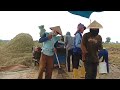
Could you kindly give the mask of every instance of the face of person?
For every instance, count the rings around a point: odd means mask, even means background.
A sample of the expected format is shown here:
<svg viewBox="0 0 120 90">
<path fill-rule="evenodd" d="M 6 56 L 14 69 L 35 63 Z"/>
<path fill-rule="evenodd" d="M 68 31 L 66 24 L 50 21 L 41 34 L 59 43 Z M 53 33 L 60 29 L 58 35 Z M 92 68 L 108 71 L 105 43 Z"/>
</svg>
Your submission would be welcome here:
<svg viewBox="0 0 120 90">
<path fill-rule="evenodd" d="M 84 32 L 84 28 L 81 28 L 80 31 L 82 34 Z"/>
<path fill-rule="evenodd" d="M 99 33 L 99 29 L 90 29 L 90 33 L 91 32 L 93 36 L 97 36 Z"/>
<path fill-rule="evenodd" d="M 83 33 L 84 32 L 84 28 L 82 28 L 77 31 Z"/>
<path fill-rule="evenodd" d="M 79 32 L 83 33 L 86 28 L 85 26 L 79 26 L 79 24 L 77 28 L 78 32 Z"/>
</svg>

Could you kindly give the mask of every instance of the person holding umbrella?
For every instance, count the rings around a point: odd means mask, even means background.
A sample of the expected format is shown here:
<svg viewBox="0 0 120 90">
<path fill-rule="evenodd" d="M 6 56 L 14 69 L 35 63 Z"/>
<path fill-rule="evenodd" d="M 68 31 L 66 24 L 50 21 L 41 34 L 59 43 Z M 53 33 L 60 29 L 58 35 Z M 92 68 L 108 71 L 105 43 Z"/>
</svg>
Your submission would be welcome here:
<svg viewBox="0 0 120 90">
<path fill-rule="evenodd" d="M 90 32 L 86 33 L 83 35 L 81 47 L 82 51 L 82 59 L 84 63 L 85 69 L 85 73 L 86 71 L 85 75 L 85 79 L 96 79 L 97 73 L 97 67 L 99 63 L 98 52 L 98 51 L 103 49 L 102 42 L 102 38 L 99 34 L 99 29 L 102 28 L 103 28 L 101 24 L 100 25 L 97 21 L 93 21 L 87 28 L 91 29 L 90 30 Z"/>
</svg>

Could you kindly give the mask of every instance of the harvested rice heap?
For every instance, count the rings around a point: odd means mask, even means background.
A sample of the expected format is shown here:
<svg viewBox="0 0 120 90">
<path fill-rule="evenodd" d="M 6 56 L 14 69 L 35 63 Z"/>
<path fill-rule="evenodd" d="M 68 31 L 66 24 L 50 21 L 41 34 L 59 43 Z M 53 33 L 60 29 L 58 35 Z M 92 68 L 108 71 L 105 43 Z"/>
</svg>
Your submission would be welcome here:
<svg viewBox="0 0 120 90">
<path fill-rule="evenodd" d="M 7 52 L 14 53 L 25 53 L 26 52 L 27 53 L 32 52 L 31 49 L 33 45 L 33 40 L 31 35 L 23 33 L 19 33 L 21 34 L 16 35 L 16 37 L 11 40 L 5 47 L 5 50 L 6 48 Z"/>
<path fill-rule="evenodd" d="M 17 64 L 21 64 L 25 65 L 30 66 L 32 62 L 32 48 L 34 44 L 32 36 L 28 34 L 24 33 L 21 33 L 17 35 L 5 45 L 4 46 L 1 50 L 0 53 L 0 66 L 7 66 Z"/>
</svg>

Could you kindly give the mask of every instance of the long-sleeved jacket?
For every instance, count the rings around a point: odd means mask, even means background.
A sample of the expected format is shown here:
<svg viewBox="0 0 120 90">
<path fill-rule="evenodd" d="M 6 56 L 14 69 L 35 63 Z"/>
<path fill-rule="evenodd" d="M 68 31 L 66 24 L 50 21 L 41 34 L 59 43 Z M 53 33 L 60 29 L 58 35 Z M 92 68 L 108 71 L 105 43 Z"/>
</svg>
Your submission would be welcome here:
<svg viewBox="0 0 120 90">
<path fill-rule="evenodd" d="M 67 32 L 65 38 L 65 46 L 67 50 L 69 50 L 73 48 L 74 46 L 74 38 L 69 34 L 71 33 Z"/>
<path fill-rule="evenodd" d="M 87 55 L 87 57 L 91 60 L 88 62 L 99 62 L 98 55 L 98 50 L 102 50 L 103 48 L 102 43 L 102 39 L 100 35 L 94 36 L 96 37 L 92 36 L 93 35 L 89 32 L 85 34 L 84 33 L 82 40 L 82 44 L 81 45 L 83 56 Z M 85 60 L 85 57 L 82 58 Z"/>
<path fill-rule="evenodd" d="M 74 41 L 75 47 L 81 48 L 82 36 L 80 32 L 78 32 L 77 34 L 76 32 L 74 39 L 75 37 Z"/>
<path fill-rule="evenodd" d="M 45 33 L 39 40 L 39 43 L 43 43 L 42 50 L 41 52 L 46 55 L 49 56 L 53 56 L 54 54 L 54 48 L 57 47 L 58 42 L 59 38 L 60 37 L 54 36 L 53 35 L 52 39 L 49 39 L 48 37 L 49 33 Z"/>
</svg>

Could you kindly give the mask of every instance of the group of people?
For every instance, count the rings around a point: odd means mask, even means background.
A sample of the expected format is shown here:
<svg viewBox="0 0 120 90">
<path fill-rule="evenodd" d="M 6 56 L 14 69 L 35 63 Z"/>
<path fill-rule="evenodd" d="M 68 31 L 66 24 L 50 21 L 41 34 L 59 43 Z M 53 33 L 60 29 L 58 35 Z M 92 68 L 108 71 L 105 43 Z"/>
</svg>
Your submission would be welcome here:
<svg viewBox="0 0 120 90">
<path fill-rule="evenodd" d="M 77 77 L 78 77 L 78 72 L 79 62 L 81 59 L 84 63 L 85 71 L 85 79 L 96 79 L 97 73 L 97 67 L 99 63 L 99 59 L 103 56 L 102 53 L 103 52 L 99 53 L 99 52 L 103 50 L 102 39 L 102 38 L 99 34 L 99 29 L 103 26 L 96 21 L 93 21 L 87 28 L 87 29 L 91 30 L 83 35 L 82 35 L 83 33 L 86 28 L 87 27 L 82 24 L 83 23 L 78 24 L 77 29 L 77 30 L 74 35 L 76 36 L 72 37 L 70 32 L 67 32 L 66 35 L 64 42 L 65 42 L 65 46 L 67 55 L 67 62 L 68 72 L 70 72 L 70 56 L 72 56 L 72 65 L 74 78 Z M 41 25 L 40 27 L 39 25 L 40 31 L 40 37 L 39 42 L 42 43 L 43 43 L 40 60 L 39 67 L 38 79 L 42 79 L 43 77 L 43 73 L 45 69 L 45 79 L 51 79 L 52 77 L 53 64 L 54 64 L 53 56 L 57 53 L 56 47 L 57 47 L 59 43 L 58 42 L 60 38 L 57 36 L 58 34 L 62 36 L 62 32 L 60 26 L 53 27 L 49 28 L 53 31 L 51 32 L 46 32 L 43 25 Z M 104 58 L 106 58 L 105 55 Z M 107 61 L 108 63 L 108 60 Z M 109 70 L 108 71 L 109 73 Z"/>
</svg>

